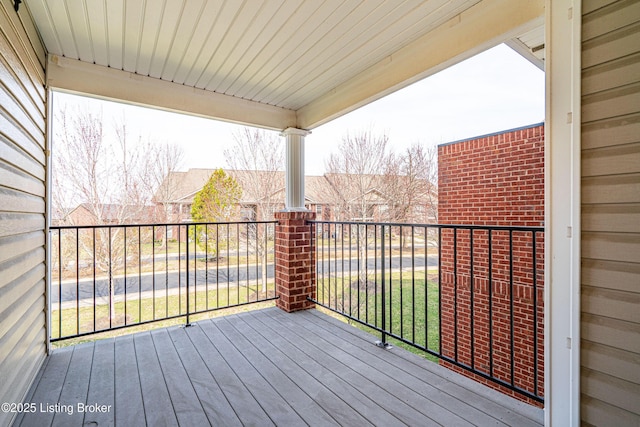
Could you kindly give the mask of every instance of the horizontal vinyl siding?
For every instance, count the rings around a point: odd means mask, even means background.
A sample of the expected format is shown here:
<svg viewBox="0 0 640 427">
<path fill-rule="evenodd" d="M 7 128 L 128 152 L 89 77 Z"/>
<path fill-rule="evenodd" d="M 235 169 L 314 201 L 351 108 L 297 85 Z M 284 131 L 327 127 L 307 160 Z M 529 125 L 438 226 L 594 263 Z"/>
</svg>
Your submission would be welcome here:
<svg viewBox="0 0 640 427">
<path fill-rule="evenodd" d="M 46 351 L 45 240 L 45 170 L 46 92 L 44 86 L 44 73 L 45 53 L 23 4 L 17 15 L 11 0 L 0 0 L 0 379 L 0 402 L 21 402 L 44 359 Z M 0 426 L 10 425 L 12 414 L 0 412 Z"/>
<path fill-rule="evenodd" d="M 635 0 L 585 0 L 583 4 L 582 39 L 582 201 L 581 340 L 581 418 L 584 425 L 619 426 L 640 426 L 640 78 L 640 3 Z"/>
</svg>

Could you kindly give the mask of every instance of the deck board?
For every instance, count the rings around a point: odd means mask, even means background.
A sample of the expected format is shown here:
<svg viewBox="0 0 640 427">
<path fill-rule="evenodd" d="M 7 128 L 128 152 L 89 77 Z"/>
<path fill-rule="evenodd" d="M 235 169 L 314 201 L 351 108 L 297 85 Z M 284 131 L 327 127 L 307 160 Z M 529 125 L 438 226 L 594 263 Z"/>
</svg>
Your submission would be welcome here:
<svg viewBox="0 0 640 427">
<path fill-rule="evenodd" d="M 150 333 L 134 334 L 134 343 L 139 372 L 139 378 L 141 386 L 146 423 L 150 426 L 179 426 L 178 421 L 171 397 L 168 390 L 168 385 L 163 374 L 158 357 L 157 351 Z M 136 408 L 128 408 L 128 411 L 132 411 Z"/>
<path fill-rule="evenodd" d="M 292 343 L 275 333 L 261 322 L 251 321 L 253 317 L 241 316 L 242 322 L 233 323 L 239 330 L 272 358 L 277 365 L 288 367 L 286 373 L 292 381 L 299 385 L 304 392 L 315 400 L 336 419 L 345 424 L 358 426 L 373 425 L 362 416 L 355 408 L 365 410 L 373 403 L 369 400 L 364 402 L 365 396 L 302 352 Z M 353 397 L 355 393 L 361 394 L 360 399 Z"/>
<path fill-rule="evenodd" d="M 429 400 L 420 393 L 425 384 L 421 382 L 413 389 L 409 387 L 408 383 L 400 382 L 391 371 L 394 367 L 390 364 L 383 364 L 376 366 L 371 363 L 373 358 L 367 358 L 366 352 L 360 351 L 353 353 L 349 348 L 349 341 L 341 340 L 338 335 L 320 328 L 316 328 L 314 324 L 303 319 L 299 319 L 295 322 L 290 321 L 290 317 L 282 316 L 277 313 L 272 317 L 280 322 L 281 328 L 295 331 L 300 340 L 305 340 L 316 349 L 312 354 L 322 358 L 327 356 L 334 359 L 322 359 L 325 365 L 331 365 L 338 362 L 349 369 L 343 375 L 352 382 L 362 384 L 367 395 L 382 394 L 383 398 L 379 404 L 387 411 L 409 425 L 420 425 L 424 423 L 457 426 L 469 426 L 474 425 L 459 416 L 454 412 Z M 365 345 L 379 352 L 385 351 L 374 346 L 372 340 Z M 308 331 L 314 332 L 312 341 L 303 336 Z M 353 376 L 355 372 L 363 378 Z"/>
<path fill-rule="evenodd" d="M 435 363 L 426 363 L 422 357 L 407 351 L 397 351 L 383 358 L 386 362 L 418 378 L 425 385 L 432 386 L 452 399 L 446 406 L 452 405 L 457 414 L 462 415 L 463 407 L 459 404 L 469 406 L 509 426 L 538 426 L 543 424 L 543 413 L 541 409 L 517 401 L 466 377 L 460 375 Z M 371 335 L 331 317 L 312 311 L 308 312 L 316 317 L 309 319 L 311 323 L 318 326 L 323 325 L 328 331 L 339 336 L 344 336 L 347 342 L 355 344 L 365 353 L 380 356 L 378 349 L 370 346 L 371 340 Z M 479 416 L 476 412 L 472 412 L 465 418 L 483 425 Z M 437 394 L 429 393 L 430 398 L 435 398 Z M 489 424 L 494 422 L 488 419 Z"/>
<path fill-rule="evenodd" d="M 184 328 L 175 328 L 169 331 L 179 356 L 195 391 L 202 405 L 210 424 L 233 427 L 242 425 L 241 421 L 218 384 L 217 380 L 208 369 L 203 359 L 198 351 L 190 340 Z M 254 421 L 260 420 L 260 417 L 253 417 Z"/>
<path fill-rule="evenodd" d="M 94 404 L 98 402 L 111 408 L 115 408 L 115 347 L 113 338 L 96 341 L 94 351 L 88 394 L 86 399 L 89 404 Z M 87 425 L 93 425 L 106 426 L 115 424 L 109 412 L 93 411 L 84 413 L 84 423 Z"/>
<path fill-rule="evenodd" d="M 285 319 L 277 328 L 296 334 L 295 343 L 310 357 L 315 359 L 327 369 L 331 369 L 335 374 L 351 384 L 358 384 L 358 389 L 366 396 L 375 396 L 370 405 L 374 405 L 396 418 L 395 423 L 401 422 L 410 425 L 433 425 L 438 422 L 427 413 L 429 409 L 439 410 L 442 408 L 426 408 L 422 413 L 415 399 L 417 395 L 394 381 L 388 381 L 384 372 L 377 371 L 361 361 L 359 357 L 355 357 L 341 350 L 334 340 L 322 335 L 304 333 L 306 328 L 299 327 L 301 319 L 294 319 L 282 317 L 278 314 L 272 319 Z M 470 425 L 467 423 L 461 423 L 454 414 L 449 414 L 451 425 Z M 380 423 L 374 416 L 373 419 Z"/>
<path fill-rule="evenodd" d="M 61 349 L 57 351 L 55 357 L 48 357 L 43 365 L 39 374 L 39 380 L 35 382 L 28 395 L 30 396 L 28 402 L 35 403 L 37 409 L 33 412 L 19 414 L 15 421 L 19 425 L 27 427 L 38 427 L 51 425 L 55 414 L 54 412 L 48 412 L 42 405 L 46 406 L 49 402 L 53 404 L 60 402 L 60 394 L 66 377 L 73 352 L 73 348 L 70 347 Z"/>
<path fill-rule="evenodd" d="M 133 335 L 126 335 L 116 339 L 114 345 L 115 384 L 114 389 L 118 391 L 115 394 L 115 404 L 114 409 L 106 414 L 115 417 L 115 425 L 144 425 L 145 421 L 145 412 L 139 371 L 134 342 Z"/>
<path fill-rule="evenodd" d="M 296 372 L 298 367 L 308 373 L 307 378 L 312 378 L 334 394 L 324 397 L 329 400 L 340 400 L 352 409 L 343 414 L 344 425 L 364 425 L 355 423 L 351 424 L 347 421 L 352 419 L 366 418 L 371 424 L 388 425 L 398 424 L 399 420 L 379 406 L 376 401 L 367 396 L 356 384 L 350 383 L 335 372 L 333 368 L 329 369 L 315 358 L 316 349 L 308 346 L 303 342 L 297 342 L 297 340 L 287 341 L 291 338 L 290 334 L 279 335 L 279 328 L 264 333 L 266 337 L 285 352 L 297 366 L 290 367 L 291 372 Z M 257 328 L 266 328 L 265 324 L 258 320 L 249 323 Z M 322 388 L 317 391 L 322 393 Z"/>
<path fill-rule="evenodd" d="M 250 425 L 336 425 L 355 426 L 378 425 L 462 425 L 498 426 L 503 425 L 542 426 L 542 410 L 523 404 L 400 348 L 385 350 L 372 345 L 375 337 L 315 310 L 291 314 L 272 308 L 195 322 L 191 327 L 172 327 L 56 350 L 48 358 L 29 395 L 33 403 L 96 403 L 114 406 L 108 413 L 85 414 L 81 417 L 47 413 L 24 414 L 15 420 L 18 426 L 52 425 L 79 426 L 93 422 L 99 425 L 133 426 Z"/>
<path fill-rule="evenodd" d="M 237 374 L 225 360 L 220 353 L 200 327 L 190 327 L 188 330 L 188 337 L 199 352 L 209 372 L 215 379 L 222 392 L 223 392 L 229 404 L 234 408 L 242 408 L 242 411 L 236 411 L 237 416 L 244 425 L 273 425 L 268 415 L 256 400 L 251 392 L 241 380 Z"/>
<path fill-rule="evenodd" d="M 343 350 L 350 353 L 359 354 L 361 361 L 392 378 L 411 392 L 421 396 L 425 399 L 424 408 L 433 411 L 432 417 L 438 414 L 442 417 L 441 421 L 451 422 L 461 419 L 481 424 L 491 424 L 497 422 L 494 418 L 455 397 L 448 394 L 438 388 L 444 383 L 441 379 L 431 374 L 428 382 L 399 367 L 396 360 L 387 357 L 379 357 L 380 349 L 371 345 L 370 335 L 367 335 L 368 340 L 356 339 L 346 331 L 331 325 L 331 329 L 325 330 L 341 340 L 340 345 Z M 305 320 L 304 327 L 314 331 L 321 329 L 323 325 Z M 386 352 L 398 353 L 395 348 Z"/>
<path fill-rule="evenodd" d="M 243 354 L 237 350 L 217 326 L 215 320 L 208 322 L 201 322 L 195 327 L 201 327 L 205 333 L 220 351 L 222 356 L 235 372 L 242 382 L 251 392 L 254 397 L 265 411 L 270 419 L 277 425 L 304 425 L 304 421 L 291 407 L 286 400 L 279 395 L 273 385 L 268 381 L 248 362 Z"/>
<path fill-rule="evenodd" d="M 281 369 L 288 370 L 286 366 L 279 364 L 275 354 L 264 355 L 257 346 L 255 346 L 233 326 L 239 322 L 223 318 L 215 323 L 229 340 L 264 379 L 268 378 L 270 383 L 276 392 L 280 395 L 305 423 L 311 426 L 318 426 L 329 425 L 338 423 L 322 407 L 299 387 L 296 382 L 292 381 Z"/>
<path fill-rule="evenodd" d="M 168 385 L 168 390 L 173 408 L 175 412 L 179 425 L 184 425 L 201 426 L 209 423 L 200 400 L 197 394 L 168 333 L 166 329 L 158 329 L 151 333 L 165 381 Z"/>
<path fill-rule="evenodd" d="M 67 408 L 66 412 L 64 411 L 55 413 L 53 420 L 52 426 L 78 425 L 83 423 L 84 417 L 84 413 L 77 408 L 78 403 L 87 401 L 91 371 L 94 353 L 94 343 L 86 343 L 74 347 L 69 367 L 60 395 L 59 402 Z"/>
</svg>

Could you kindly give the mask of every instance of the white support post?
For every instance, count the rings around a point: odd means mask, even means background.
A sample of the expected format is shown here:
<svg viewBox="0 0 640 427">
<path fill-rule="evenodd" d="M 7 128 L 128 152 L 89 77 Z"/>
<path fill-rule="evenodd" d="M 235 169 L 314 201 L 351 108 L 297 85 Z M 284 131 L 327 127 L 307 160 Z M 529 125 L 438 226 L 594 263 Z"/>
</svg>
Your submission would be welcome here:
<svg viewBox="0 0 640 427">
<path fill-rule="evenodd" d="M 285 188 L 286 192 L 285 211 L 307 211 L 304 203 L 305 199 L 304 190 L 305 185 L 304 180 L 305 175 L 304 168 L 304 138 L 312 132 L 295 128 L 287 128 L 280 134 L 286 138 L 286 175 Z"/>
<path fill-rule="evenodd" d="M 546 0 L 546 53 L 545 184 L 545 351 L 545 426 L 580 426 L 580 206 L 581 81 L 581 0 Z"/>
</svg>

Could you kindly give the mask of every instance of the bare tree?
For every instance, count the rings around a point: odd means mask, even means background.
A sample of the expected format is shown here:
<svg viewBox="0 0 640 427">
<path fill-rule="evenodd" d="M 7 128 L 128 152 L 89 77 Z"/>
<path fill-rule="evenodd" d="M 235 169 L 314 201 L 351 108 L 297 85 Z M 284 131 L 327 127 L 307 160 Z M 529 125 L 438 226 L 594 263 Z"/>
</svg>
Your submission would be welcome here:
<svg viewBox="0 0 640 427">
<path fill-rule="evenodd" d="M 437 150 L 433 147 L 426 148 L 417 142 L 400 154 L 392 157 L 388 165 L 385 178 L 384 189 L 390 200 L 389 213 L 390 219 L 395 222 L 418 223 L 425 223 L 434 218 L 437 211 Z"/>
<path fill-rule="evenodd" d="M 339 220 L 371 220 L 374 216 L 373 208 L 377 205 L 385 206 L 383 190 L 384 192 L 382 177 L 387 171 L 391 158 L 388 147 L 388 136 L 384 134 L 375 136 L 371 130 L 346 135 L 342 140 L 337 153 L 331 154 L 326 164 L 327 172 L 325 176 L 330 185 L 331 197 L 336 203 L 333 207 L 335 218 Z"/>
<path fill-rule="evenodd" d="M 176 177 L 176 173 L 182 165 L 184 154 L 183 149 L 175 144 L 165 143 L 155 143 L 147 142 L 143 148 L 145 155 L 144 170 L 142 182 L 145 194 L 152 194 L 151 202 L 155 205 L 152 211 L 152 219 L 154 223 L 167 223 L 172 221 L 173 217 L 173 202 L 179 191 L 179 181 Z M 159 247 L 164 248 L 167 242 L 166 227 L 159 227 L 154 238 L 161 240 Z"/>
<path fill-rule="evenodd" d="M 63 108 L 58 113 L 54 127 L 56 137 L 52 154 L 52 169 L 53 181 L 65 185 L 58 188 L 53 187 L 52 203 L 81 203 L 82 209 L 86 210 L 95 223 L 100 224 L 104 223 L 105 207 L 115 200 L 113 189 L 117 188 L 116 178 L 115 154 L 110 146 L 105 143 L 102 112 L 82 111 L 73 111 Z M 105 229 L 97 229 L 95 238 L 67 235 L 67 241 L 77 237 L 79 246 L 85 252 L 94 254 L 94 268 L 103 272 L 111 271 L 113 260 L 121 256 L 118 250 L 111 251 L 112 239 L 119 236 L 105 236 Z M 115 290 L 110 285 L 109 294 L 114 299 Z M 58 206 L 56 210 L 69 210 L 68 206 Z M 64 242 L 63 247 L 74 247 L 70 242 Z M 69 217 L 66 221 L 72 223 L 73 219 Z M 116 316 L 112 306 L 112 317 Z M 95 241 L 95 253 L 93 248 Z M 117 249 L 120 245 L 114 245 Z"/>
<path fill-rule="evenodd" d="M 97 112 L 86 111 L 80 114 L 63 109 L 58 112 L 54 126 L 55 136 L 52 154 L 52 169 L 53 181 L 60 185 L 53 188 L 52 203 L 61 211 L 68 211 L 73 208 L 73 204 L 81 202 L 92 206 L 96 206 L 107 201 L 109 181 L 113 175 L 112 170 L 113 165 L 109 161 L 112 157 L 106 145 L 103 141 L 103 124 L 101 111 Z M 63 203 L 71 203 L 65 207 Z"/>
<path fill-rule="evenodd" d="M 401 223 L 416 223 L 421 224 L 431 222 L 435 217 L 437 206 L 437 153 L 435 148 L 426 148 L 417 142 L 398 155 L 393 156 L 388 165 L 384 188 L 389 200 L 389 219 L 394 222 Z M 402 245 L 406 247 L 414 237 L 412 228 L 401 227 L 399 235 Z"/>
<path fill-rule="evenodd" d="M 327 170 L 325 177 L 329 184 L 329 194 L 323 196 L 334 201 L 333 214 L 336 220 L 359 221 L 379 220 L 386 217 L 389 202 L 385 192 L 385 175 L 393 158 L 389 152 L 388 146 L 389 140 L 386 134 L 377 135 L 369 130 L 346 135 L 342 140 L 337 153 L 331 154 L 325 166 Z M 344 234 L 348 233 L 353 238 L 349 240 L 357 242 L 360 259 L 366 259 L 366 249 L 375 237 L 366 226 L 347 226 L 336 224 L 329 236 L 325 236 L 343 241 Z M 350 282 L 350 288 L 362 293 L 376 280 L 367 278 L 366 262 L 362 262 L 356 280 Z M 358 298 L 352 299 L 350 291 L 348 300 L 349 310 L 357 310 L 362 307 L 352 307 L 353 301 L 360 301 L 363 305 L 365 300 Z"/>
<path fill-rule="evenodd" d="M 64 213 L 67 224 L 74 225 L 74 218 L 69 215 L 73 209 L 80 209 L 86 214 L 79 220 L 86 225 L 119 225 L 153 220 L 150 204 L 154 174 L 158 174 L 161 163 L 147 154 L 152 143 L 143 141 L 142 136 L 130 134 L 125 118 L 114 121 L 112 131 L 105 123 L 101 110 L 96 111 L 88 108 L 71 108 L 62 103 L 55 115 L 53 128 L 55 136 L 52 153 L 52 205 L 54 211 Z M 112 274 L 123 265 L 125 254 L 135 257 L 138 246 L 136 239 L 141 235 L 133 232 L 128 237 L 124 228 L 101 227 L 89 232 L 78 232 L 76 238 L 80 251 L 84 254 L 91 254 L 92 263 L 97 271 Z M 109 294 L 113 301 L 115 291 L 110 284 Z M 75 238 L 68 234 L 69 239 Z"/>
<path fill-rule="evenodd" d="M 184 152 L 182 148 L 174 144 L 166 143 L 147 143 L 144 147 L 146 158 L 143 184 L 147 194 L 154 194 L 152 201 L 162 206 L 162 211 L 156 214 L 159 221 L 165 221 L 168 217 L 167 207 L 172 198 L 176 196 L 178 188 L 178 183 L 175 179 L 167 181 L 167 177 L 172 176 L 172 173 L 177 171 L 181 168 L 184 157 Z"/>
<path fill-rule="evenodd" d="M 86 108 L 72 109 L 63 104 L 56 112 L 54 126 L 54 148 L 52 154 L 53 208 L 67 214 L 76 205 L 81 204 L 90 211 L 95 224 L 107 223 L 120 224 L 161 219 L 149 205 L 155 193 L 163 192 L 160 202 L 169 199 L 169 193 L 175 191 L 175 186 L 161 186 L 165 177 L 180 167 L 184 153 L 180 147 L 170 144 L 157 143 L 130 131 L 125 117 L 114 120 L 111 127 L 107 126 L 100 110 L 96 111 Z M 108 219 L 104 217 L 106 208 L 110 204 Z"/>
<path fill-rule="evenodd" d="M 282 139 L 276 133 L 254 128 L 244 127 L 233 134 L 234 144 L 224 152 L 225 159 L 231 173 L 242 186 L 244 197 L 245 209 L 253 212 L 252 218 L 258 221 L 272 220 L 275 209 L 282 204 L 280 192 L 284 184 L 284 145 Z M 248 242 L 250 249 L 256 253 L 262 264 L 262 291 L 267 292 L 267 262 L 268 248 L 273 244 L 267 240 L 267 226 L 254 224 L 249 230 Z M 249 219 L 245 213 L 245 219 Z"/>
<path fill-rule="evenodd" d="M 234 145 L 224 151 L 225 160 L 232 173 L 237 173 L 237 178 L 242 185 L 245 196 L 245 201 L 255 206 L 257 220 L 272 220 L 275 207 L 280 205 L 282 201 L 276 198 L 283 185 L 284 153 L 284 147 L 282 139 L 275 133 L 255 128 L 244 127 L 233 134 Z"/>
</svg>

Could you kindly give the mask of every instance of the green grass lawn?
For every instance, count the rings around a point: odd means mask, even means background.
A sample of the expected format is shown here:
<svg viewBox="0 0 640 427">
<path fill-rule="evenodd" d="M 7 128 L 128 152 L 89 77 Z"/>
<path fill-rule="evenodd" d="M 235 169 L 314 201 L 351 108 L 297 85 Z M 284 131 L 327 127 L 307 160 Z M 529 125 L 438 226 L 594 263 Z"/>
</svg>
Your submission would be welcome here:
<svg viewBox="0 0 640 427">
<path fill-rule="evenodd" d="M 373 283 L 374 278 L 370 277 L 366 292 L 362 283 L 358 293 L 357 281 L 350 287 L 350 277 L 332 279 L 330 286 L 327 280 L 320 281 L 318 289 L 318 298 L 320 302 L 377 327 L 382 328 L 418 345 L 438 352 L 439 346 L 439 298 L 437 281 L 425 280 L 423 272 L 420 277 L 413 278 L 405 272 L 401 280 L 399 273 L 393 273 L 390 283 L 387 276 L 385 295 L 386 324 L 382 325 L 382 297 L 380 276 L 377 285 Z M 157 291 L 154 305 L 154 298 L 131 299 L 114 303 L 115 316 L 111 320 L 111 327 L 137 324 L 167 317 L 184 315 L 186 311 L 186 295 L 167 295 L 162 291 Z M 80 307 L 78 321 L 76 308 L 64 308 L 60 313 L 57 309 L 51 312 L 52 328 L 52 339 L 60 336 L 60 315 L 62 336 L 109 329 L 109 306 L 103 301 L 98 300 L 96 306 Z M 258 292 L 254 286 L 247 287 L 218 288 L 210 287 L 208 293 L 203 290 L 190 294 L 190 312 L 237 305 L 273 296 L 273 283 L 269 283 L 269 294 Z M 53 345 L 61 346 L 143 330 L 185 323 L 184 316 L 119 330 L 62 341 Z M 192 321 L 233 312 L 255 309 L 274 304 L 272 301 L 190 316 Z M 435 361 L 434 357 L 415 347 L 388 336 L 387 342 Z M 380 332 L 342 316 L 335 316 L 380 338 Z"/>
<path fill-rule="evenodd" d="M 349 276 L 345 277 L 344 284 L 342 278 L 332 279 L 330 286 L 328 281 L 320 282 L 318 290 L 318 299 L 322 303 L 367 323 L 386 330 L 420 346 L 439 351 L 439 296 L 437 282 L 420 278 L 411 278 L 405 273 L 401 282 L 399 273 L 393 273 L 390 284 L 385 283 L 385 308 L 387 321 L 385 325 L 382 324 L 382 301 L 381 282 L 379 276 L 377 286 L 371 283 L 374 278 L 369 278 L 369 289 L 363 290 L 363 283 L 358 293 L 356 278 L 355 285 L 349 286 Z M 387 342 L 406 349 L 422 356 L 427 357 L 427 353 L 401 341 L 388 337 Z M 376 336 L 380 336 L 380 332 L 356 322 L 338 315 L 338 317 Z M 431 355 L 427 358 L 436 360 Z"/>
<path fill-rule="evenodd" d="M 126 302 L 122 301 L 116 302 L 113 307 L 114 317 L 109 316 L 110 308 L 106 301 L 99 299 L 95 306 L 79 307 L 79 317 L 77 308 L 63 308 L 61 312 L 54 309 L 51 314 L 51 334 L 53 339 L 66 336 L 92 332 L 127 325 L 136 325 L 141 323 L 169 317 L 185 315 L 187 306 L 186 295 L 167 295 L 162 291 L 157 291 L 155 302 L 153 298 L 131 299 Z M 190 312 L 212 310 L 246 303 L 274 296 L 273 283 L 268 283 L 268 293 L 258 292 L 255 286 L 226 288 L 221 286 L 218 291 L 211 285 L 207 293 L 205 290 L 191 293 L 189 299 Z M 185 317 L 164 320 L 121 330 L 111 331 L 85 337 L 70 339 L 53 344 L 57 346 L 73 345 L 77 343 L 139 331 L 185 323 Z M 270 302 L 266 302 L 205 313 L 190 316 L 193 321 L 234 312 L 260 308 L 274 303 Z"/>
<path fill-rule="evenodd" d="M 179 243 L 177 240 L 168 240 L 163 244 L 160 240 L 153 243 L 146 242 L 141 244 L 142 253 L 151 254 L 153 248 L 155 250 L 155 254 L 173 253 L 177 253 L 180 248 L 180 251 L 184 251 L 185 245 L 184 241 Z"/>
</svg>

